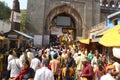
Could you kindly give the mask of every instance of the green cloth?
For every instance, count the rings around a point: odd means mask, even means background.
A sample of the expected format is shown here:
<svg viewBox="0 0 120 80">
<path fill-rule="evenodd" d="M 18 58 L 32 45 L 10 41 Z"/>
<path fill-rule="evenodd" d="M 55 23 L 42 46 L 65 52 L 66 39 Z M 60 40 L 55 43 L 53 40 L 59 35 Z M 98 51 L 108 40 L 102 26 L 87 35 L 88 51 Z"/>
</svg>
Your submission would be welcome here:
<svg viewBox="0 0 120 80">
<path fill-rule="evenodd" d="M 90 53 L 89 52 L 88 57 L 91 61 L 93 59 L 93 55 L 94 54 Z"/>
</svg>

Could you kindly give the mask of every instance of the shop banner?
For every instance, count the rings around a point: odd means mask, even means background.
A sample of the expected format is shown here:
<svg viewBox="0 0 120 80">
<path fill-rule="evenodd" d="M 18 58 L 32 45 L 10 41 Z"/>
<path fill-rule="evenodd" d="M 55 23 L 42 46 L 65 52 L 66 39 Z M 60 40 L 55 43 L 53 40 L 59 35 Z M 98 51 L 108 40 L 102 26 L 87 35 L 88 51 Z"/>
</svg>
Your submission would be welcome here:
<svg viewBox="0 0 120 80">
<path fill-rule="evenodd" d="M 34 35 L 34 46 L 42 46 L 42 35 Z"/>
<path fill-rule="evenodd" d="M 114 47 L 113 50 L 113 56 L 120 59 L 120 47 Z"/>
<path fill-rule="evenodd" d="M 20 23 L 21 21 L 20 17 L 21 17 L 20 13 L 18 12 L 12 11 L 11 14 L 10 20 L 11 22 L 15 22 Z"/>
</svg>

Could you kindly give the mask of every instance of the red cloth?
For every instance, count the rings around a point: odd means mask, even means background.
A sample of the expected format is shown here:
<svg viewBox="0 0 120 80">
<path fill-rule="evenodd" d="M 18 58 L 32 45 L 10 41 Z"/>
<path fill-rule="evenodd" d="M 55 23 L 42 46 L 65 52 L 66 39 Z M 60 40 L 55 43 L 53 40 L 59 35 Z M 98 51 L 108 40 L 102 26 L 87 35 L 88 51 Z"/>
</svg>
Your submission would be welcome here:
<svg viewBox="0 0 120 80">
<path fill-rule="evenodd" d="M 46 54 L 44 52 L 43 57 L 46 58 L 47 58 Z"/>
<path fill-rule="evenodd" d="M 28 72 L 30 68 L 25 69 L 21 70 L 19 76 L 14 79 L 16 80 L 22 80 L 24 74 Z"/>
<path fill-rule="evenodd" d="M 52 70 L 51 69 L 51 66 L 49 65 L 48 64 L 48 69 Z"/>
</svg>

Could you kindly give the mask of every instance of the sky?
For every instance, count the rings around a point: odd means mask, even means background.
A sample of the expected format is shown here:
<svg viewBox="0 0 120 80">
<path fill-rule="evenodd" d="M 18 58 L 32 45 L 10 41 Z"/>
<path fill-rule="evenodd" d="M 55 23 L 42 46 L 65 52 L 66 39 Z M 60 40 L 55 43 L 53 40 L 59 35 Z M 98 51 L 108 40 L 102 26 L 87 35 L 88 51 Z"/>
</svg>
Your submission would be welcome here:
<svg viewBox="0 0 120 80">
<path fill-rule="evenodd" d="M 20 5 L 20 9 L 27 9 L 27 0 L 19 0 Z M 0 0 L 1 1 L 5 2 L 6 5 L 12 9 L 13 5 L 13 0 Z"/>
</svg>

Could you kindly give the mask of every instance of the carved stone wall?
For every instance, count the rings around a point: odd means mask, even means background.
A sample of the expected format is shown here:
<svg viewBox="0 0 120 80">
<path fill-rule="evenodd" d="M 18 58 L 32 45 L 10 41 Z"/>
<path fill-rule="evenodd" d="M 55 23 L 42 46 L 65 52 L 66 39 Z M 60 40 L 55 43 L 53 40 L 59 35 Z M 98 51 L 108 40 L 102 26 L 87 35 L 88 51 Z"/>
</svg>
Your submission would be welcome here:
<svg viewBox="0 0 120 80">
<path fill-rule="evenodd" d="M 28 32 L 34 35 L 35 34 L 49 34 L 49 29 L 52 19 L 56 16 L 61 13 L 67 13 L 72 16 L 75 21 L 76 27 L 75 25 L 76 29 L 76 37 L 87 37 L 88 33 L 88 31 L 90 28 L 92 26 L 100 22 L 100 10 L 99 1 L 93 0 L 28 0 L 27 17 L 29 21 L 29 26 L 27 28 Z"/>
</svg>

